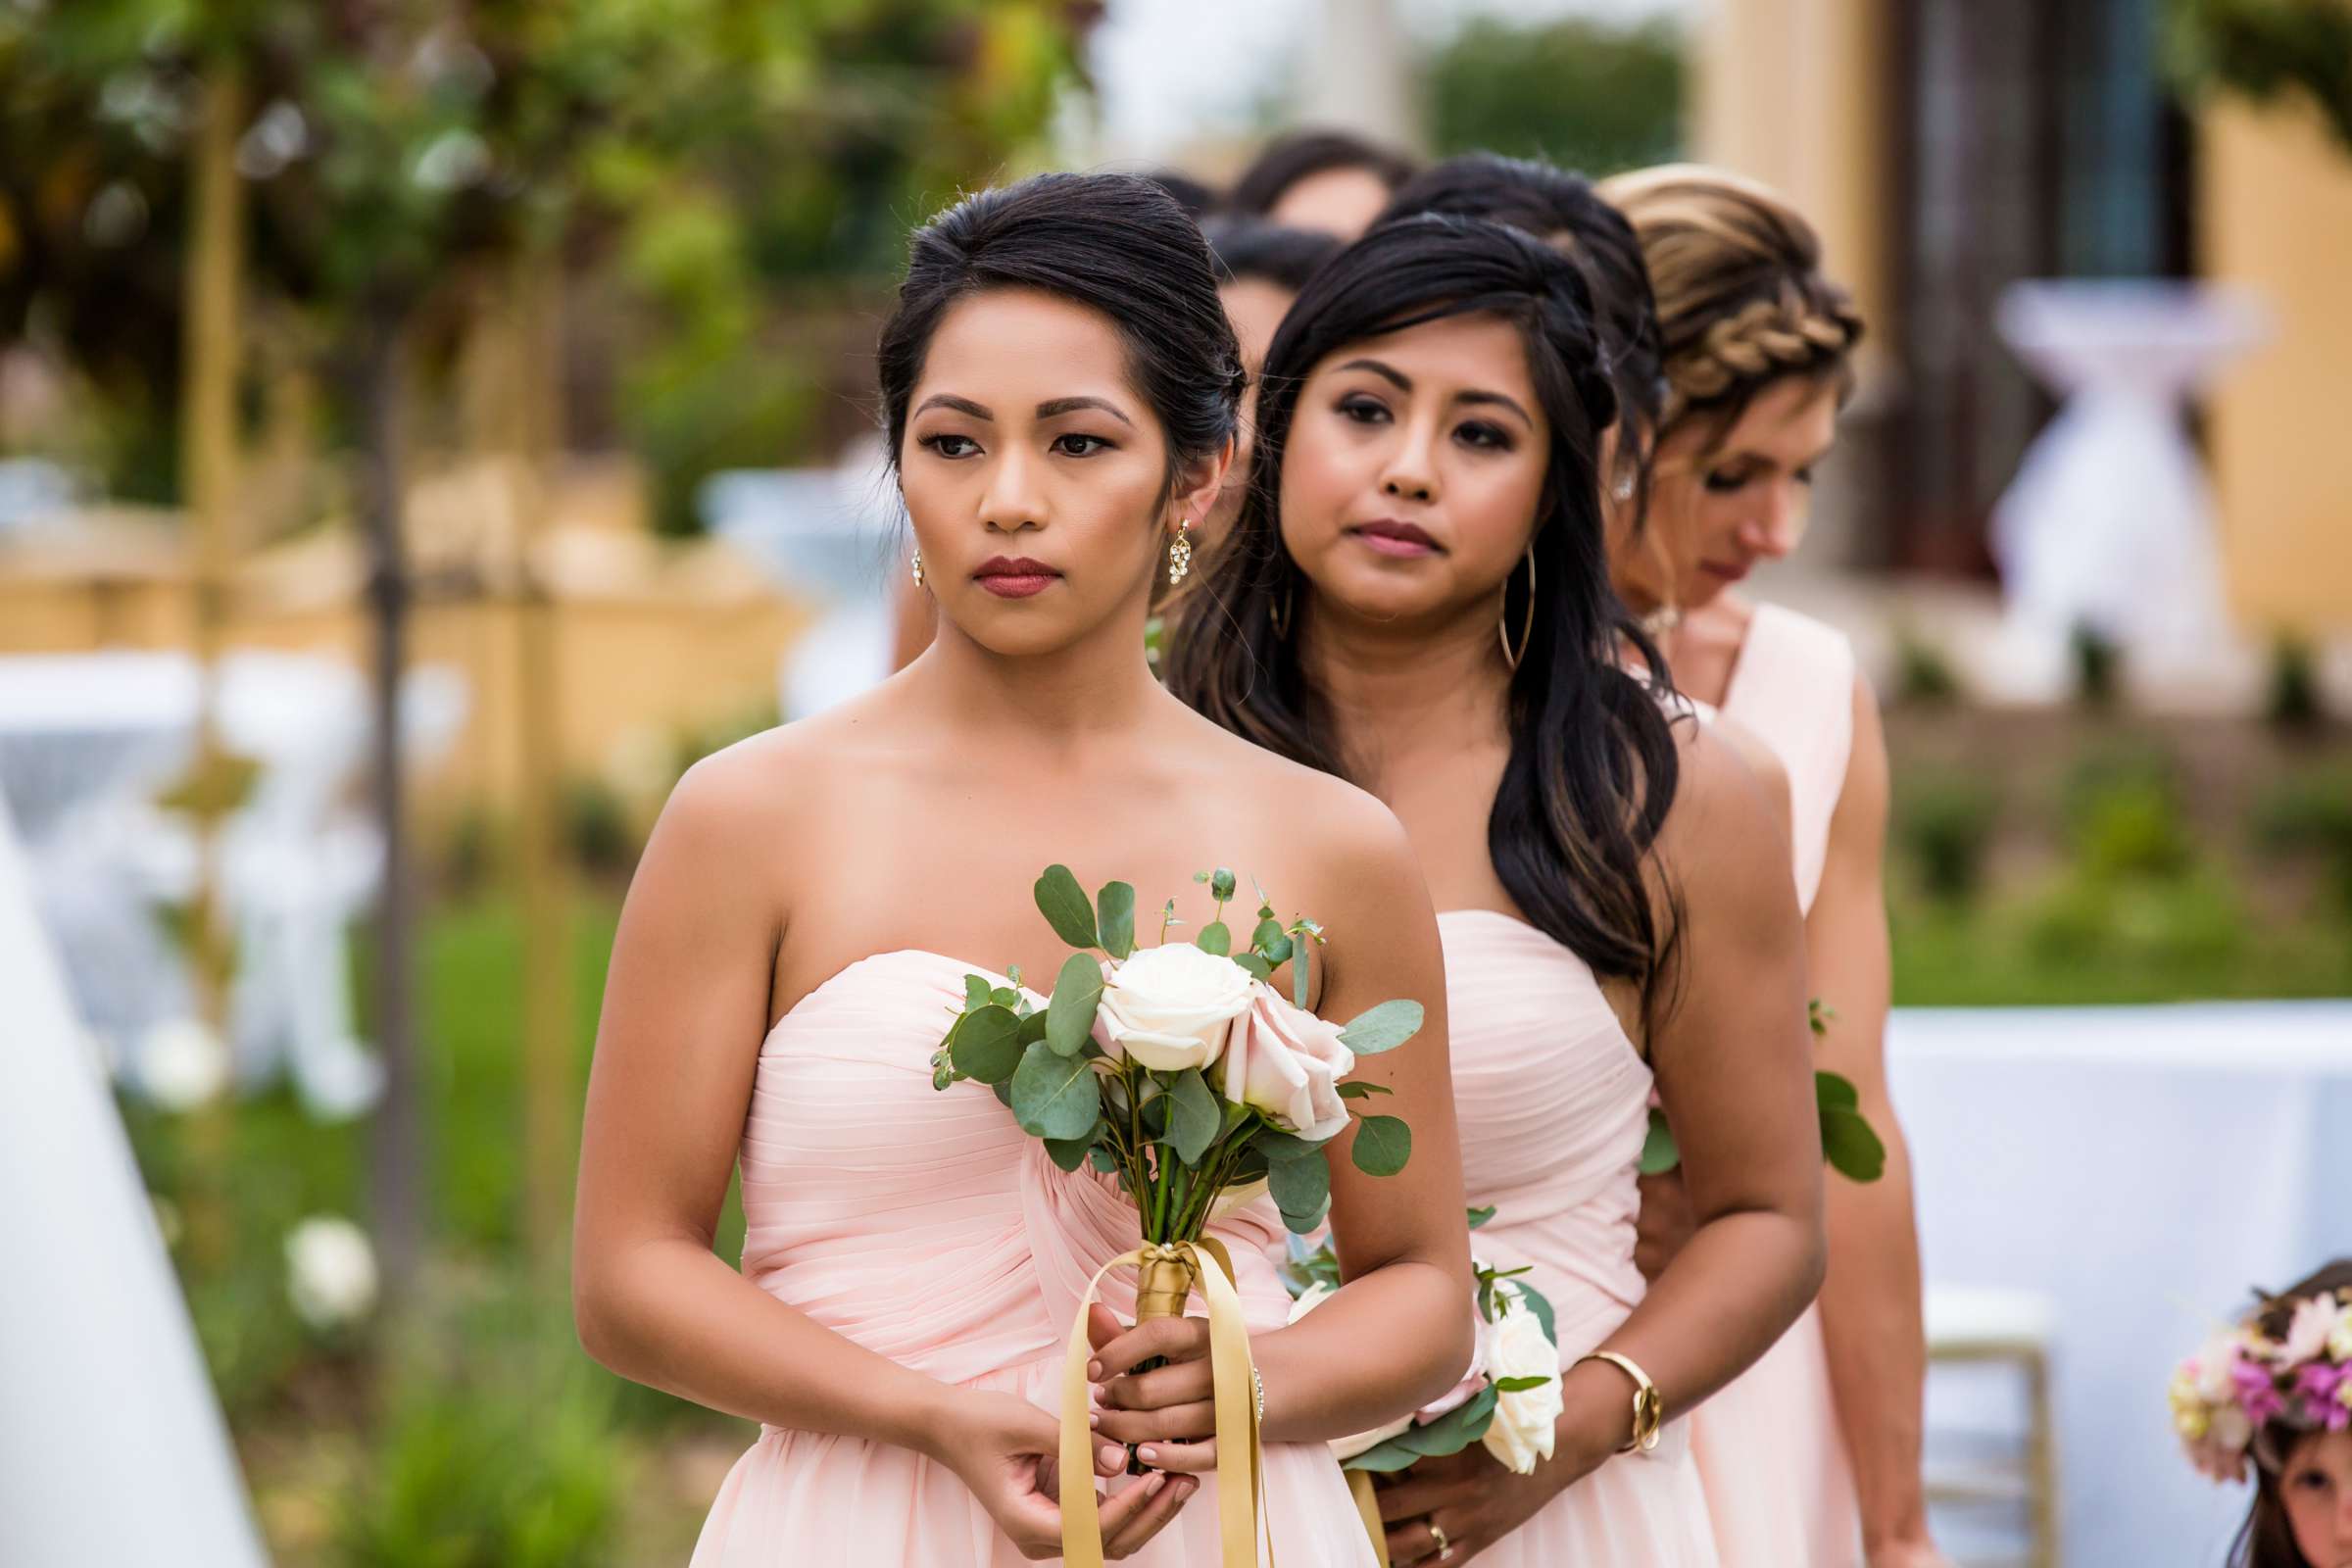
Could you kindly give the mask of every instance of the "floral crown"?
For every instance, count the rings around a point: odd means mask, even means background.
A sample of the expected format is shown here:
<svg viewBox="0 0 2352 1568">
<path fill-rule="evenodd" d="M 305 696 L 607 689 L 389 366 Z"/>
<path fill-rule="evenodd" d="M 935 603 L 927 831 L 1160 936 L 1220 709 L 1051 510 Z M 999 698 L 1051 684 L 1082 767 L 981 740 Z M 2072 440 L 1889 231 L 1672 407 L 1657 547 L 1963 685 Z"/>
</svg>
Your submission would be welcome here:
<svg viewBox="0 0 2352 1568">
<path fill-rule="evenodd" d="M 2180 1365 L 2170 1384 L 2169 1396 L 2175 1427 L 2192 1458 L 2204 1464 L 2242 1457 L 2264 1429 L 2276 1424 L 2299 1431 L 2342 1431 L 2352 1427 L 2352 1294 L 2324 1291 L 2296 1301 L 2283 1338 L 2272 1339 L 2259 1327 L 2265 1308 L 2234 1328 L 2217 1334 Z"/>
</svg>

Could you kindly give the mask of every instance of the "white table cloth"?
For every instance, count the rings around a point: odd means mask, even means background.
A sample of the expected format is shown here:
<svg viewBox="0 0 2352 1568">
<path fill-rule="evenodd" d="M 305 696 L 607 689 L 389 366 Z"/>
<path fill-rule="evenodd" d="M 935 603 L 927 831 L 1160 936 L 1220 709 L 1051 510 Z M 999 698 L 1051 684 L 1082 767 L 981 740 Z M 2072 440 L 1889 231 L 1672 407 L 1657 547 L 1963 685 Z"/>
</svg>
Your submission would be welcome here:
<svg viewBox="0 0 2352 1568">
<path fill-rule="evenodd" d="M 2057 1310 L 2053 1356 L 2065 1560 L 2074 1563 L 2217 1564 L 2247 1504 L 2244 1489 L 2216 1489 L 2189 1470 L 2170 1430 L 2165 1387 L 2177 1362 L 2247 1301 L 2249 1286 L 2283 1287 L 2352 1246 L 2352 1003 L 2260 1003 L 2133 1007 L 1896 1010 L 1887 1039 L 1891 1089 L 1913 1151 L 1925 1269 L 1932 1283 L 2039 1291 Z"/>
</svg>

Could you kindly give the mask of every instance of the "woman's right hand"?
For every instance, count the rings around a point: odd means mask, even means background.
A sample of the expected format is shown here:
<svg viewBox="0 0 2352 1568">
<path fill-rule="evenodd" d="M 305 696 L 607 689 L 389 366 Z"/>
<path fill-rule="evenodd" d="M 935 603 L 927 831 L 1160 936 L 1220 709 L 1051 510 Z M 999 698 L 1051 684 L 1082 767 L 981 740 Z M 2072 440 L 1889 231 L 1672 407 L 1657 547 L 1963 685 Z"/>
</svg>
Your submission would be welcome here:
<svg viewBox="0 0 2352 1568">
<path fill-rule="evenodd" d="M 962 1394 L 952 1406 L 932 1453 L 963 1481 L 1025 1558 L 1048 1559 L 1061 1556 L 1061 1515 L 1058 1503 L 1059 1426 L 1056 1417 L 1024 1398 L 1000 1392 L 973 1391 Z M 1153 1472 L 1099 1502 L 1105 1558 L 1120 1559 L 1137 1551 L 1170 1521 L 1200 1485 L 1194 1477 Z M 1095 1443 L 1096 1475 L 1119 1476 L 1128 1462 L 1123 1446 Z"/>
</svg>

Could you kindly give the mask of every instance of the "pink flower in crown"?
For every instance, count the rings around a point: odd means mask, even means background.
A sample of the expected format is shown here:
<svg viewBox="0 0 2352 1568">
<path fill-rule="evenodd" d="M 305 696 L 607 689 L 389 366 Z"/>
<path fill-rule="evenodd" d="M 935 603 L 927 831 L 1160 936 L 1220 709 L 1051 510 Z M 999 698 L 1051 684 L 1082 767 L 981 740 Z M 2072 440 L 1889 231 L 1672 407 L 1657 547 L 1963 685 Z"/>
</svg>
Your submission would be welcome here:
<svg viewBox="0 0 2352 1568">
<path fill-rule="evenodd" d="M 2239 1359 L 2231 1371 L 2237 1404 L 2252 1424 L 2258 1428 L 2285 1412 L 2285 1399 L 2280 1396 L 2270 1368 L 2253 1359 Z"/>
<path fill-rule="evenodd" d="M 2304 1365 L 2297 1374 L 2294 1389 L 2295 1396 L 2303 1401 L 2307 1419 L 2316 1421 L 2328 1431 L 2342 1431 L 2352 1427 L 2352 1407 L 2342 1402 L 2341 1396 L 2347 1384 L 2352 1384 L 2352 1368 L 2324 1362 Z"/>
</svg>

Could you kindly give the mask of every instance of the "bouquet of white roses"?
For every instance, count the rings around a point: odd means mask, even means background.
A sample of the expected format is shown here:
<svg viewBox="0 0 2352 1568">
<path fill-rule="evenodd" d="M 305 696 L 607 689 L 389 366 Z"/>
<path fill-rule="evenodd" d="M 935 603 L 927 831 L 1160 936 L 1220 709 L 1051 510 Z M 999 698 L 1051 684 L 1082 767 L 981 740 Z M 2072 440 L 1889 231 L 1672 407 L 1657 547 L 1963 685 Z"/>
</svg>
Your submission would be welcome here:
<svg viewBox="0 0 2352 1568">
<path fill-rule="evenodd" d="M 1478 1443 L 1514 1473 L 1529 1474 L 1552 1454 L 1556 1422 L 1563 1409 L 1555 1330 L 1550 1302 L 1522 1278 L 1530 1269 L 1501 1270 L 1474 1257 L 1475 1349 L 1471 1365 L 1453 1390 L 1412 1414 L 1370 1432 L 1333 1441 L 1331 1447 L 1346 1471 L 1390 1472 L 1405 1469 L 1421 1458 L 1450 1455 Z M 1293 1322 L 1329 1298 L 1340 1283 L 1338 1260 L 1328 1244 L 1310 1251 L 1294 1238 L 1284 1279 L 1294 1295 Z M 1473 1231 L 1493 1218 L 1495 1211 L 1491 1205 L 1468 1213 Z"/>
<path fill-rule="evenodd" d="M 1404 1120 L 1356 1108 L 1385 1087 L 1346 1081 L 1359 1057 L 1397 1048 L 1420 1031 L 1424 1007 L 1412 1000 L 1387 1001 L 1342 1027 L 1307 1011 L 1313 953 L 1323 929 L 1303 915 L 1283 923 L 1262 894 L 1249 943 L 1237 954 L 1223 913 L 1237 887 L 1232 870 L 1203 871 L 1217 913 L 1191 943 L 1168 943 L 1175 901 L 1163 906 L 1158 947 L 1136 948 L 1134 887 L 1111 881 L 1091 902 L 1066 866 L 1051 865 L 1035 884 L 1036 904 L 1073 953 L 1061 966 L 1045 1008 L 1034 1007 L 1012 969 L 1009 987 L 967 974 L 963 1002 L 932 1061 L 936 1089 L 967 1079 L 987 1083 L 1063 1171 L 1088 1165 L 1112 1176 L 1137 1205 L 1142 1246 L 1102 1266 L 1139 1265 L 1137 1320 L 1180 1316 L 1195 1287 L 1206 1300 L 1215 1394 L 1222 1529 L 1228 1561 L 1252 1561 L 1257 1519 L 1254 1375 L 1228 1254 L 1205 1231 L 1220 1199 L 1264 1183 L 1293 1233 L 1320 1227 L 1331 1198 L 1326 1145 L 1354 1122 L 1351 1159 L 1368 1175 L 1394 1175 L 1407 1164 L 1412 1137 Z M 1063 1385 L 1061 1476 L 1065 1561 L 1100 1562 L 1085 1371 L 1091 1284 L 1073 1324 Z M 1293 972 L 1290 999 L 1268 983 L 1286 962 Z"/>
</svg>

